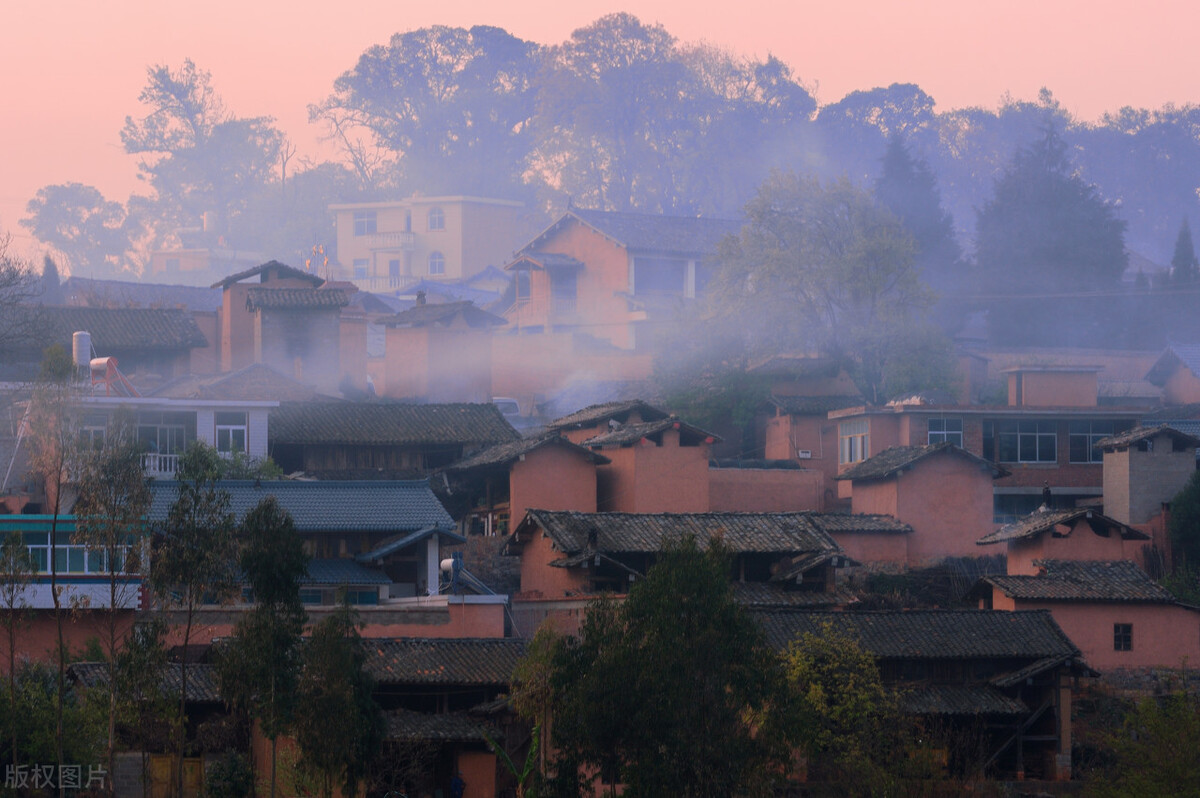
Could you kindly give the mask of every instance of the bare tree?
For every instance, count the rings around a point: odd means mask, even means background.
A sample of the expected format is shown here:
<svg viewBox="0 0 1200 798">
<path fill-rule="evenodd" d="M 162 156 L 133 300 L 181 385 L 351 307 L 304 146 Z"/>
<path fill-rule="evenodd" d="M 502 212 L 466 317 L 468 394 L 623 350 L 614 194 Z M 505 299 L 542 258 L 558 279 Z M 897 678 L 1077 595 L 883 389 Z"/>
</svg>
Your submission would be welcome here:
<svg viewBox="0 0 1200 798">
<path fill-rule="evenodd" d="M 11 348 L 14 344 L 29 339 L 37 315 L 30 308 L 23 307 L 37 296 L 39 287 L 37 278 L 29 263 L 12 252 L 12 234 L 2 234 L 0 238 L 0 352 Z"/>
<path fill-rule="evenodd" d="M 17 710 L 16 661 L 17 636 L 24 623 L 24 611 L 27 607 L 25 594 L 35 569 L 30 553 L 19 532 L 11 532 L 0 545 L 0 610 L 4 611 L 0 617 L 0 622 L 4 627 L 7 639 L 8 657 L 9 695 L 11 716 L 15 721 Z M 15 769 L 18 763 L 17 723 L 12 723 L 12 763 Z"/>
</svg>

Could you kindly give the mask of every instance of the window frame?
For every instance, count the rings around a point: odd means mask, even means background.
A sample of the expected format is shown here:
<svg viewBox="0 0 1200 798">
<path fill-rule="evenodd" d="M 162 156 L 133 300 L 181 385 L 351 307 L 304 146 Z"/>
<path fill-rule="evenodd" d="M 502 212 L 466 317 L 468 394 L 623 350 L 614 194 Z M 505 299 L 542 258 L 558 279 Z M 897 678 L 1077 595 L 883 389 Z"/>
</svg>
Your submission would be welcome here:
<svg viewBox="0 0 1200 798">
<path fill-rule="evenodd" d="M 964 423 L 962 417 L 948 416 L 941 416 L 928 419 L 927 432 L 927 444 L 932 445 L 945 442 L 949 442 L 960 448 L 963 448 L 963 429 Z M 946 428 L 957 423 L 957 430 Z M 938 430 L 934 429 L 935 424 L 943 428 Z"/>
<path fill-rule="evenodd" d="M 1073 420 L 1068 423 L 1068 461 L 1073 464 L 1099 464 L 1103 462 L 1103 452 L 1096 448 L 1095 444 L 1100 440 L 1127 431 L 1131 428 L 1131 423 L 1122 421 L 1098 419 L 1089 419 L 1085 420 Z M 1076 446 L 1087 446 L 1088 459 L 1076 459 Z M 1096 432 L 1097 425 L 1102 425 L 1104 429 Z M 1081 431 L 1084 425 L 1088 426 L 1086 431 Z"/>
<path fill-rule="evenodd" d="M 984 455 L 994 462 L 1007 463 L 1053 465 L 1058 464 L 1058 422 L 1053 420 L 1000 419 L 984 421 Z M 1032 447 L 1032 457 L 1028 456 Z"/>
<path fill-rule="evenodd" d="M 446 230 L 445 219 L 445 214 L 443 210 L 440 206 L 434 206 L 427 211 L 427 230 L 430 232 L 437 232 Z"/>
<path fill-rule="evenodd" d="M 377 234 L 378 216 L 376 211 L 372 210 L 354 210 L 352 216 L 354 235 L 356 237 Z"/>
<path fill-rule="evenodd" d="M 248 413 L 233 411 L 219 411 L 214 414 L 214 443 L 219 454 L 230 455 L 239 451 L 245 454 L 248 450 Z M 233 447 L 234 432 L 241 432 L 243 445 L 240 450 Z M 222 445 L 222 433 L 228 433 L 229 445 L 224 449 Z M 231 416 L 240 416 L 240 421 L 233 420 Z M 225 420 L 221 420 L 220 416 L 226 416 Z"/>
<path fill-rule="evenodd" d="M 838 422 L 838 459 L 839 465 L 849 465 L 863 461 L 870 456 L 870 449 L 869 440 L 870 434 L 869 419 L 862 418 Z"/>
<path fill-rule="evenodd" d="M 429 254 L 427 261 L 428 274 L 432 276 L 439 275 L 444 275 L 446 272 L 446 258 L 442 252 L 435 250 Z M 435 271 L 435 264 L 438 265 Z"/>
<path fill-rule="evenodd" d="M 1133 623 L 1114 623 L 1113 628 L 1114 651 L 1133 651 Z"/>
</svg>

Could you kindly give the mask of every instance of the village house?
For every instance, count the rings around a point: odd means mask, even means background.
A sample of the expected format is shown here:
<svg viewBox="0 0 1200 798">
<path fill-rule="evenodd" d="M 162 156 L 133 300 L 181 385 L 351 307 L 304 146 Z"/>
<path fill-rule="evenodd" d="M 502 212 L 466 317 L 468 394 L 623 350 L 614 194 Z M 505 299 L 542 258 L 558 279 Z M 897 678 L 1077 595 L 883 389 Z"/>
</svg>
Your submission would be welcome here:
<svg viewBox="0 0 1200 798">
<path fill-rule="evenodd" d="M 1006 470 L 949 442 L 920 446 L 898 446 L 889 448 L 844 470 L 837 478 L 840 487 L 849 487 L 850 511 L 854 514 L 880 514 L 893 517 L 911 527 L 912 533 L 858 541 L 854 547 L 842 542 L 849 555 L 862 562 L 888 562 L 915 567 L 933 564 L 945 557 L 977 557 L 976 539 L 995 528 L 991 511 L 993 481 L 1009 474 Z"/>
<path fill-rule="evenodd" d="M 588 604 L 596 595 L 626 593 L 631 583 L 645 575 L 664 546 L 691 534 L 702 547 L 719 537 L 733 554 L 732 581 L 759 585 L 759 591 L 745 593 L 748 600 L 778 606 L 801 603 L 830 606 L 846 601 L 836 587 L 835 570 L 850 563 L 818 515 L 798 513 L 594 513 L 530 509 L 507 540 L 504 553 L 520 557 L 520 592 L 513 599 L 514 624 L 519 635 L 529 636 L 547 616 L 565 631 L 573 632 Z M 879 519 L 851 519 L 858 523 L 871 523 Z"/>
<path fill-rule="evenodd" d="M 346 402 L 311 401 L 282 403 L 272 416 L 269 446 L 272 458 L 286 473 L 303 472 L 311 478 L 366 478 L 384 476 L 425 476 L 486 447 L 515 440 L 519 436 L 493 404 L 405 404 L 390 402 Z"/>
<path fill-rule="evenodd" d="M 361 290 L 395 292 L 424 279 L 452 281 L 477 274 L 490 266 L 502 264 L 519 244 L 529 227 L 523 205 L 513 201 L 464 196 L 414 196 L 406 199 L 391 201 L 336 204 L 328 206 L 335 216 L 337 250 L 336 279 L 350 281 Z"/>
<path fill-rule="evenodd" d="M 915 610 L 867 612 L 824 612 L 795 610 L 754 611 L 771 644 L 782 651 L 805 634 L 823 635 L 828 628 L 851 638 L 876 659 L 884 684 L 899 690 L 902 707 L 911 714 L 929 719 L 931 728 L 941 728 L 948 745 L 947 760 L 952 770 L 974 772 L 977 768 L 990 775 L 1007 779 L 1069 780 L 1072 773 L 1072 678 L 1092 674 L 1080 651 L 1046 611 Z M 981 742 L 980 759 L 970 743 Z"/>
<path fill-rule="evenodd" d="M 386 331 L 385 356 L 373 377 L 385 396 L 426 401 L 462 401 L 485 402 L 492 398 L 492 329 L 505 324 L 505 319 L 476 307 L 471 301 L 428 304 L 421 295 L 415 306 L 382 321 Z"/>
</svg>

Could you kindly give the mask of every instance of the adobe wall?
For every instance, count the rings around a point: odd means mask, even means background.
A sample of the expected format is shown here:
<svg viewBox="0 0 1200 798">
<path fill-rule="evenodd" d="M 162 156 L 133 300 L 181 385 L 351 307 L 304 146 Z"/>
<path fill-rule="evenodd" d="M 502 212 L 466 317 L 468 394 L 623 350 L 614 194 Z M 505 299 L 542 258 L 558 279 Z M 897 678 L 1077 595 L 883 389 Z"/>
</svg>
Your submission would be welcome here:
<svg viewBox="0 0 1200 798">
<path fill-rule="evenodd" d="M 193 374 L 214 374 L 221 371 L 221 328 L 218 311 L 191 311 L 194 320 L 207 341 L 207 345 L 203 347 L 193 348 L 190 352 L 187 365 L 187 371 Z"/>
<path fill-rule="evenodd" d="M 549 566 L 550 562 L 564 556 L 562 552 L 554 550 L 549 537 L 537 530 L 523 546 L 520 561 L 520 597 L 525 598 L 563 598 L 569 593 L 582 593 L 585 585 L 585 576 L 580 570 Z"/>
<path fill-rule="evenodd" d="M 429 390 L 429 332 L 427 328 L 387 327 L 385 345 L 387 382 L 384 386 L 376 385 L 388 398 L 413 398 L 426 396 Z"/>
<path fill-rule="evenodd" d="M 257 325 L 255 315 L 246 308 L 246 301 L 250 287 L 259 287 L 257 283 L 233 283 L 223 289 L 220 320 L 221 371 L 225 372 L 237 370 L 257 362 L 258 343 L 256 339 Z M 290 375 L 292 369 L 287 369 L 283 372 Z"/>
<path fill-rule="evenodd" d="M 1021 610 L 1048 609 L 1064 632 L 1081 651 L 1088 664 L 1102 672 L 1119 668 L 1161 667 L 1165 668 L 1196 667 L 1200 662 L 1200 612 L 1176 605 L 1120 603 L 1058 603 L 1015 601 L 1016 608 Z M 1114 627 L 1116 623 L 1132 624 L 1132 649 L 1128 651 L 1114 651 Z"/>
<path fill-rule="evenodd" d="M 983 555 L 975 541 L 997 528 L 993 521 L 993 490 L 991 473 L 957 455 L 939 454 L 923 460 L 897 478 L 897 507 L 891 514 L 913 527 L 914 531 L 909 537 L 908 549 L 909 565 L 931 564 L 946 557 L 974 557 Z"/>
<path fill-rule="evenodd" d="M 1088 371 L 1078 372 L 1056 371 L 1023 371 L 1008 374 L 1009 406 L 1044 407 L 1095 407 L 1098 403 L 1097 372 Z"/>
<path fill-rule="evenodd" d="M 465 785 L 464 795 L 473 798 L 496 798 L 496 757 L 493 753 L 486 751 L 459 750 L 457 756 L 457 768 Z"/>
<path fill-rule="evenodd" d="M 1115 529 L 1106 537 L 1095 533 L 1086 519 L 1080 519 L 1072 532 L 1064 537 L 1056 537 L 1048 531 L 1031 540 L 1017 540 L 1009 542 L 1007 552 L 1007 573 L 1011 575 L 1035 575 L 1039 571 L 1033 564 L 1033 560 L 1046 559 L 1089 561 L 1108 561 L 1126 559 L 1125 543 Z M 1067 526 L 1059 525 L 1056 529 L 1060 532 L 1066 532 Z"/>
<path fill-rule="evenodd" d="M 577 598 L 543 598 L 516 596 L 512 600 L 513 630 L 514 636 L 529 640 L 544 623 L 561 635 L 578 635 L 583 620 L 594 597 L 588 596 Z"/>
<path fill-rule="evenodd" d="M 824 476 L 818 471 L 791 469 L 754 469 L 727 468 L 723 469 L 709 469 L 709 512 L 768 512 L 823 511 Z"/>
<path fill-rule="evenodd" d="M 339 319 L 339 385 L 344 378 L 348 377 L 352 385 L 360 390 L 366 390 L 367 360 L 367 318 L 361 314 L 350 315 L 343 313 Z"/>
<path fill-rule="evenodd" d="M 470 328 L 465 326 L 454 329 L 433 328 L 428 336 L 429 354 L 427 362 L 428 373 L 425 397 L 432 402 L 465 402 L 488 403 L 493 395 L 491 381 L 492 364 L 491 359 L 490 331 Z M 403 364 L 396 364 L 398 370 Z"/>
<path fill-rule="evenodd" d="M 611 464 L 598 466 L 599 486 L 598 504 L 600 511 L 647 513 L 674 512 L 706 512 L 709 508 L 708 446 L 683 447 L 678 445 L 679 433 L 676 429 L 663 432 L 663 446 L 657 446 L 652 443 L 641 443 L 626 447 L 602 450 L 603 454 L 612 460 Z"/>
<path fill-rule="evenodd" d="M 1163 398 L 1165 404 L 1183 404 L 1200 403 L 1200 380 L 1186 368 L 1180 365 L 1170 375 L 1163 386 Z"/>
<path fill-rule="evenodd" d="M 33 661 L 54 662 L 58 646 L 57 627 L 53 610 L 36 609 L 23 611 L 22 620 L 27 624 L 18 629 L 16 637 L 16 657 L 18 664 L 25 658 Z M 83 651 L 90 639 L 97 638 L 103 647 L 107 631 L 108 616 L 106 612 L 95 610 L 72 611 L 65 604 L 62 611 L 64 646 L 73 654 Z M 6 630 L 0 629 L 0 674 L 7 674 L 9 662 L 8 639 Z M 119 612 L 118 625 L 119 634 L 124 636 L 135 622 L 135 612 Z"/>
<path fill-rule="evenodd" d="M 895 533 L 862 533 L 832 532 L 831 536 L 843 550 L 846 556 L 862 564 L 879 563 L 901 564 L 908 561 L 908 542 L 909 534 Z"/>
<path fill-rule="evenodd" d="M 263 309 L 256 314 L 258 338 L 259 361 L 299 381 L 316 386 L 327 392 L 336 391 L 340 374 L 340 318 L 337 310 L 283 310 Z"/>
<path fill-rule="evenodd" d="M 811 415 L 788 415 L 784 414 L 767 420 L 765 426 L 765 450 L 763 456 L 767 459 L 789 460 L 798 459 L 797 454 L 801 450 L 811 452 L 811 457 L 798 460 L 804 468 L 819 471 L 825 480 L 823 489 L 829 489 L 831 499 L 834 491 L 834 478 L 838 472 L 838 444 L 837 423 L 823 416 Z"/>
<path fill-rule="evenodd" d="M 544 398 L 554 392 L 577 367 L 574 358 L 571 336 L 565 333 L 511 334 L 496 333 L 492 337 L 492 383 L 494 395 L 517 399 L 524 408 L 538 398 Z"/>
<path fill-rule="evenodd" d="M 1195 451 L 1189 448 L 1179 452 L 1172 451 L 1172 439 L 1165 434 L 1153 438 L 1153 451 L 1139 451 L 1135 445 L 1123 451 L 1105 452 L 1103 465 L 1104 511 L 1106 515 L 1129 525 L 1146 523 L 1161 512 L 1162 505 L 1169 502 L 1187 483 L 1196 470 Z"/>
<path fill-rule="evenodd" d="M 560 446 L 545 446 L 525 455 L 524 459 L 513 464 L 509 473 L 509 491 L 511 528 L 515 528 L 524 518 L 528 509 L 565 510 L 593 513 L 597 511 L 597 482 L 596 465 L 588 461 L 579 452 L 571 452 Z"/>
</svg>

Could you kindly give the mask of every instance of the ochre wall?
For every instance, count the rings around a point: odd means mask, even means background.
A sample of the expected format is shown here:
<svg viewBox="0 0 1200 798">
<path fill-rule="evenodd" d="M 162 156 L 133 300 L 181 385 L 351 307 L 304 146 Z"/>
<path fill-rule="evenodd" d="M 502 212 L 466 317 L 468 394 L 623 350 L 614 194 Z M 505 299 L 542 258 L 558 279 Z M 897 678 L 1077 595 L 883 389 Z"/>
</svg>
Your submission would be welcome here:
<svg viewBox="0 0 1200 798">
<path fill-rule="evenodd" d="M 986 554 L 975 541 L 994 530 L 992 503 L 993 490 L 991 473 L 959 456 L 946 453 L 939 453 L 918 462 L 911 471 L 904 472 L 897 479 L 898 506 L 891 514 L 913 527 L 914 531 L 909 537 L 908 554 L 910 565 L 928 564 L 949 556 L 974 557 Z"/>
<path fill-rule="evenodd" d="M 713 512 L 766 512 L 821 511 L 823 507 L 824 476 L 818 471 L 783 469 L 728 469 L 709 469 L 709 510 Z"/>
<path fill-rule="evenodd" d="M 834 532 L 830 534 L 848 557 L 860 563 L 903 563 L 907 561 L 908 542 L 909 534 L 870 534 Z"/>
<path fill-rule="evenodd" d="M 1007 573 L 1011 575 L 1036 575 L 1039 571 L 1033 564 L 1033 560 L 1046 559 L 1089 561 L 1106 561 L 1127 559 L 1124 542 L 1116 531 L 1111 531 L 1107 537 L 1096 534 L 1086 519 L 1079 519 L 1071 533 L 1064 537 L 1057 537 L 1048 532 L 1030 540 L 1017 540 L 1009 542 L 1007 556 Z M 1055 530 L 1065 534 L 1067 527 L 1060 524 Z"/>
<path fill-rule="evenodd" d="M 219 317 L 218 311 L 191 311 L 192 315 L 197 325 L 207 340 L 207 346 L 192 349 L 187 367 L 191 374 L 211 374 L 218 373 L 221 369 L 221 343 Z"/>
<path fill-rule="evenodd" d="M 569 510 L 592 513 L 597 511 L 597 485 L 596 466 L 579 452 L 572 452 L 561 446 L 544 446 L 526 455 L 524 460 L 514 463 L 509 474 L 510 517 L 512 529 L 517 526 L 530 508 L 549 510 Z"/>
<path fill-rule="evenodd" d="M 583 592 L 585 583 L 581 569 L 570 569 L 549 566 L 550 562 L 565 555 L 553 549 L 550 538 L 536 530 L 524 544 L 520 559 L 520 596 L 538 598 L 563 598 L 568 593 L 577 594 Z"/>
<path fill-rule="evenodd" d="M 1097 372 L 1087 371 L 1082 372 L 1026 371 L 1008 374 L 1009 404 L 1014 406 L 1039 407 L 1090 407 L 1098 404 Z M 1022 385 L 1021 395 L 1017 396 L 1017 384 L 1019 380 Z"/>
<path fill-rule="evenodd" d="M 678 512 L 707 512 L 709 507 L 708 446 L 679 446 L 679 431 L 670 429 L 662 432 L 662 446 L 647 442 L 619 448 L 605 449 L 601 452 L 612 460 L 611 464 L 598 466 L 599 484 L 598 505 L 601 511 L 645 513 Z"/>
<path fill-rule="evenodd" d="M 1164 403 L 1171 404 L 1183 404 L 1200 403 L 1200 380 L 1186 368 L 1181 365 L 1169 376 L 1163 387 Z"/>
</svg>

